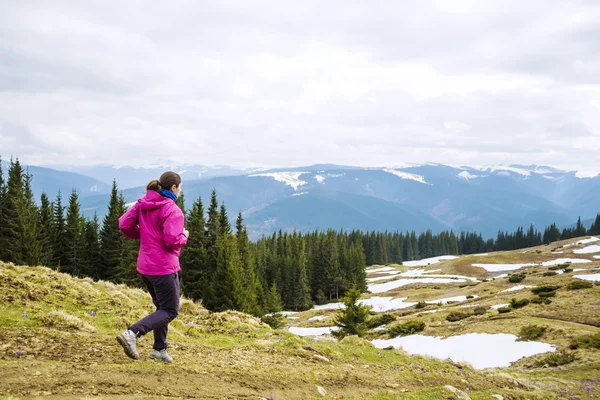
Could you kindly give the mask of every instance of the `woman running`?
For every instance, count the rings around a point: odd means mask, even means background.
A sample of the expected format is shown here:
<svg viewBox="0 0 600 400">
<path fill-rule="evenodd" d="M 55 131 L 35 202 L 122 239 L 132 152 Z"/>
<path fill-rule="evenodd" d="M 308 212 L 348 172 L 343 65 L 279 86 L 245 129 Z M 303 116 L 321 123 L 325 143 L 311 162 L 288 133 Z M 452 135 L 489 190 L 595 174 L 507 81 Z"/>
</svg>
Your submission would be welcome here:
<svg viewBox="0 0 600 400">
<path fill-rule="evenodd" d="M 140 248 L 137 263 L 137 269 L 152 298 L 156 311 L 142 319 L 117 336 L 117 340 L 124 349 L 126 355 L 137 360 L 139 356 L 136 347 L 137 339 L 151 331 L 154 333 L 153 351 L 149 357 L 169 363 L 174 361 L 167 351 L 167 341 L 168 325 L 178 314 L 180 293 L 178 272 L 180 268 L 179 259 L 181 248 L 186 245 L 189 233 L 184 227 L 184 214 L 175 202 L 181 192 L 181 177 L 175 172 L 165 172 L 159 179 L 149 182 L 145 197 L 138 200 L 119 220 L 119 228 L 127 238 L 140 240 Z"/>
</svg>

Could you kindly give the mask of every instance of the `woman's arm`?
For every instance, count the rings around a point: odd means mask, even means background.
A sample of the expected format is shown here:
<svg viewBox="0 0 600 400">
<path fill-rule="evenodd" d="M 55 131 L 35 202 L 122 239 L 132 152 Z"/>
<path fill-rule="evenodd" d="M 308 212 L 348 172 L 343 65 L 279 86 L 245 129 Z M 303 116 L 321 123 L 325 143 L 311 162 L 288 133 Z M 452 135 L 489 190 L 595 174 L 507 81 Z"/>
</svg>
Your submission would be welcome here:
<svg viewBox="0 0 600 400">
<path fill-rule="evenodd" d="M 185 246 L 187 242 L 187 236 L 184 231 L 184 216 L 180 209 L 175 206 L 169 213 L 163 225 L 163 239 L 166 246 L 175 249 L 179 249 Z"/>
<path fill-rule="evenodd" d="M 128 211 L 119 218 L 119 228 L 126 237 L 130 239 L 140 239 L 139 218 L 139 207 L 137 201 Z"/>
</svg>

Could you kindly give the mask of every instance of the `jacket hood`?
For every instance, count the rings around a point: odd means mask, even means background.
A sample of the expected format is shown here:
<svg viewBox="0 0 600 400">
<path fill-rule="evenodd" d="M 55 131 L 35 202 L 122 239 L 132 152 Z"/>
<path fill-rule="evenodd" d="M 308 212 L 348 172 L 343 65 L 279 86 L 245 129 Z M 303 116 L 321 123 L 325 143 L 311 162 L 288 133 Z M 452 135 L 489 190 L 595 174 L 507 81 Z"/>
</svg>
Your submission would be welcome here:
<svg viewBox="0 0 600 400">
<path fill-rule="evenodd" d="M 145 197 L 138 200 L 140 207 L 144 210 L 154 210 L 158 209 L 167 204 L 174 201 L 170 199 L 165 197 L 164 197 L 159 193 L 153 190 L 147 190 Z"/>
</svg>

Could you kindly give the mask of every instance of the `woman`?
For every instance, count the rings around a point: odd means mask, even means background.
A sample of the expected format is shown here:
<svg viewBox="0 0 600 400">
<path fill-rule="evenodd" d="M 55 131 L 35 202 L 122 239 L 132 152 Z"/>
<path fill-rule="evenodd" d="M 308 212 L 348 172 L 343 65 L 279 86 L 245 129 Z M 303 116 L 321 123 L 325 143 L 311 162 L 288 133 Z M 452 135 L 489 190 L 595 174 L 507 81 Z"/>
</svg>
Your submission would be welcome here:
<svg viewBox="0 0 600 400">
<path fill-rule="evenodd" d="M 137 339 L 150 331 L 154 331 L 154 343 L 151 358 L 170 363 L 172 358 L 167 351 L 167 340 L 168 324 L 178 315 L 180 291 L 178 273 L 180 269 L 179 256 L 182 247 L 186 245 L 189 233 L 184 227 L 184 214 L 175 202 L 181 191 L 181 177 L 173 172 L 165 172 L 159 179 L 149 182 L 145 197 L 138 200 L 119 220 L 119 227 L 126 237 L 140 240 L 140 248 L 137 264 L 137 269 L 152 298 L 157 310 L 136 323 L 124 332 L 117 336 L 117 340 L 123 347 L 127 356 L 134 359 L 140 359 L 136 347 Z"/>
</svg>

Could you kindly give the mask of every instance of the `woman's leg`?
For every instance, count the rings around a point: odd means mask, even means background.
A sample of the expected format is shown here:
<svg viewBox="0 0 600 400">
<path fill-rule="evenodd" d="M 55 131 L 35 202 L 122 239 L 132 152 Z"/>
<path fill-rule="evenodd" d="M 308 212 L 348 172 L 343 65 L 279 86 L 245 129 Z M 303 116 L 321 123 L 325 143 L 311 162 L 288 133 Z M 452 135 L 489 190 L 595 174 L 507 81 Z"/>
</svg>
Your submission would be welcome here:
<svg viewBox="0 0 600 400">
<path fill-rule="evenodd" d="M 129 328 L 132 331 L 138 336 L 142 336 L 153 330 L 155 339 L 153 347 L 156 350 L 166 349 L 167 345 L 166 337 L 168 330 L 168 324 L 178 315 L 179 303 L 179 282 L 177 273 L 173 274 L 160 276 L 143 276 L 143 279 L 147 286 L 154 303 L 157 308 L 155 312 L 147 316 Z"/>
</svg>

